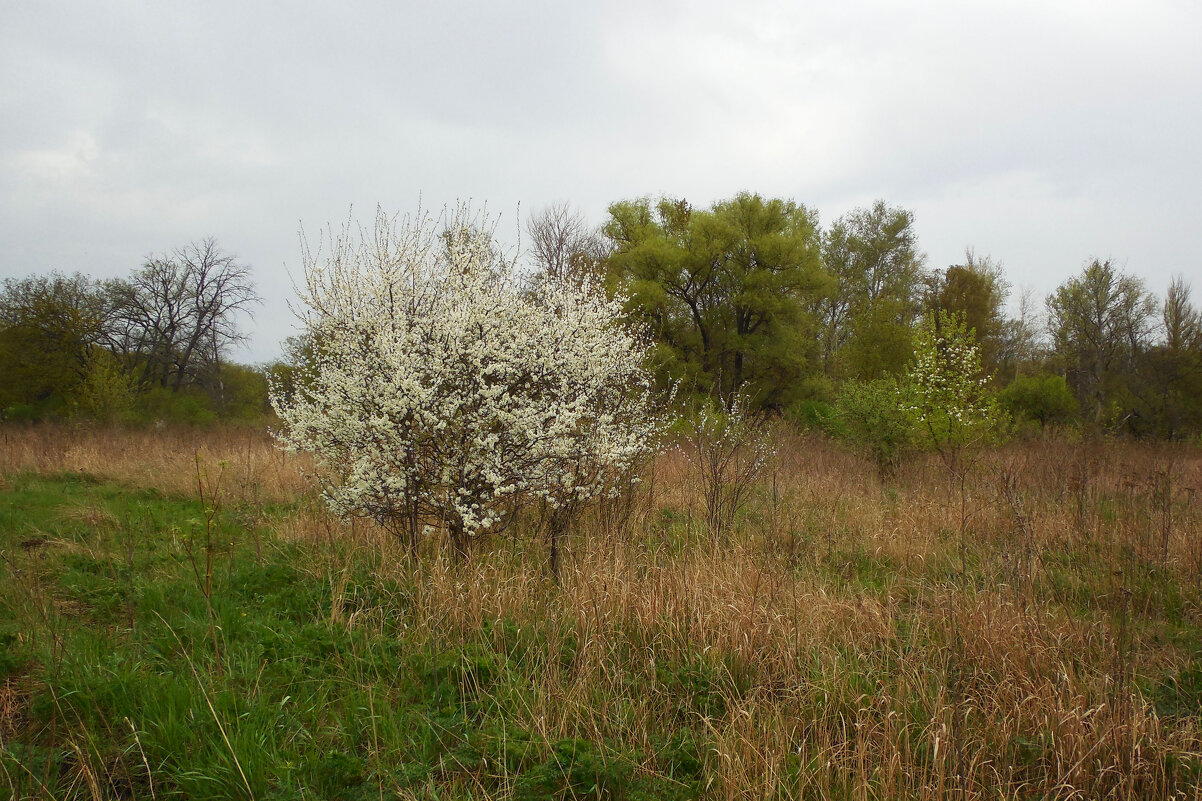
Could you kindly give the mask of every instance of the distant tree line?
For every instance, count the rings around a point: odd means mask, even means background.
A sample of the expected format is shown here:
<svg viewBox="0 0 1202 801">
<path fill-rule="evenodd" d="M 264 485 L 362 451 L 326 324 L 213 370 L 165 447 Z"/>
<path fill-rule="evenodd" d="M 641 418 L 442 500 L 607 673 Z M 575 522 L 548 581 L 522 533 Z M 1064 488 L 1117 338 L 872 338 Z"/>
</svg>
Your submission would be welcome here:
<svg viewBox="0 0 1202 801">
<path fill-rule="evenodd" d="M 600 227 L 563 202 L 529 218 L 527 243 L 532 285 L 547 277 L 598 284 L 628 299 L 625 313 L 651 337 L 651 365 L 662 387 L 673 386 L 679 402 L 729 404 L 737 394 L 751 411 L 776 414 L 852 438 L 858 425 L 877 433 L 889 431 L 897 392 L 916 362 L 916 337 L 925 325 L 951 320 L 976 347 L 987 390 L 1021 431 L 1070 426 L 1133 436 L 1187 438 L 1202 435 L 1202 318 L 1180 277 L 1162 299 L 1110 259 L 1092 259 L 1044 300 L 1022 291 L 1014 304 L 1002 264 L 969 249 L 960 263 L 932 270 L 918 246 L 913 212 L 879 201 L 822 225 L 816 210 L 793 201 L 744 193 L 701 209 L 679 198 L 626 200 L 612 204 Z M 244 337 L 236 322 L 259 302 L 249 270 L 208 238 L 147 261 L 125 278 L 105 280 L 55 274 L 5 280 L 0 292 L 0 408 L 6 418 L 86 417 L 104 420 L 253 418 L 266 412 L 268 375 L 284 393 L 304 376 L 317 346 L 303 338 L 287 341 L 281 362 L 258 370 L 229 362 L 229 352 Z"/>
<path fill-rule="evenodd" d="M 230 348 L 246 338 L 237 326 L 239 313 L 250 312 L 260 301 L 248 267 L 223 251 L 212 238 L 192 243 L 169 254 L 153 256 L 126 278 L 99 280 L 80 274 L 55 274 L 5 280 L 0 291 L 0 401 L 5 419 L 80 417 L 109 422 L 168 419 L 202 422 L 222 417 L 258 417 L 266 412 L 266 377 L 259 371 L 227 361 Z"/>
<path fill-rule="evenodd" d="M 605 223 L 594 230 L 566 204 L 555 205 L 528 221 L 536 275 L 572 273 L 580 280 L 598 281 L 629 298 L 628 315 L 646 326 L 654 341 L 654 365 L 661 382 L 676 385 L 679 397 L 730 399 L 739 392 L 758 410 L 789 415 L 801 423 L 841 429 L 849 415 L 838 413 L 868 397 L 886 397 L 915 363 L 915 337 L 924 321 L 955 320 L 978 351 L 987 388 L 1020 428 L 1078 425 L 1112 433 L 1171 438 L 1195 437 L 1202 433 L 1202 317 L 1191 302 L 1189 285 L 1177 277 L 1163 299 L 1109 259 L 1091 259 L 1041 304 L 1026 291 L 1020 295 L 1015 313 L 1007 313 L 1012 290 L 1000 263 L 969 249 L 961 263 L 930 270 L 918 246 L 912 211 L 879 202 L 847 213 L 823 228 L 815 210 L 791 201 L 745 193 L 702 209 L 676 198 L 624 201 L 610 205 Z"/>
</svg>

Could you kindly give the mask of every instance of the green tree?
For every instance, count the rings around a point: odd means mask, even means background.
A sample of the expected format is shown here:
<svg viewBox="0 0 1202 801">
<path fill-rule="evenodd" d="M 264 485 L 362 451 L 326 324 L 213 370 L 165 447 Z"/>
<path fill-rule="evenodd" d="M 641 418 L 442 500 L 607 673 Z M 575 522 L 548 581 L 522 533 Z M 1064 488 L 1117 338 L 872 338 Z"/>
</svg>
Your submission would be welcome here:
<svg viewBox="0 0 1202 801">
<path fill-rule="evenodd" d="M 835 418 L 845 437 L 875 463 L 881 480 L 885 481 L 893 475 L 903 454 L 914 443 L 914 419 L 904 394 L 906 390 L 893 376 L 869 381 L 849 381 L 844 384 L 835 406 Z"/>
<path fill-rule="evenodd" d="M 614 246 L 608 261 L 611 287 L 629 297 L 628 314 L 646 324 L 655 339 L 654 359 L 661 380 L 680 383 L 683 390 L 729 399 L 739 392 L 748 395 L 753 409 L 782 408 L 799 396 L 803 379 L 814 363 L 814 322 L 807 309 L 827 285 L 820 264 L 815 212 L 793 202 L 746 193 L 699 211 L 682 200 L 664 199 L 654 206 L 646 199 L 612 204 L 604 231 Z"/>
<path fill-rule="evenodd" d="M 68 276 L 51 274 L 20 279 L 6 279 L 0 292 L 0 399 L 0 409 L 18 405 L 35 407 L 39 414 L 65 412 L 68 397 L 88 374 L 91 354 L 103 332 L 104 317 L 95 282 L 79 274 Z"/>
<path fill-rule="evenodd" d="M 1165 346 L 1168 351 L 1180 353 L 1202 349 L 1202 313 L 1190 302 L 1191 288 L 1179 274 L 1171 282 L 1167 292 L 1162 315 L 1165 334 Z"/>
<path fill-rule="evenodd" d="M 1063 376 L 1047 373 L 1034 374 L 1017 378 L 1001 391 L 999 398 L 1003 408 L 1017 420 L 1038 423 L 1041 431 L 1050 425 L 1062 425 L 1071 421 L 1078 412 L 1078 403 Z"/>
<path fill-rule="evenodd" d="M 929 293 L 929 305 L 931 309 L 961 315 L 967 327 L 973 331 L 980 350 L 982 365 L 987 374 L 992 375 L 997 371 L 1006 333 L 1004 308 L 1009 292 L 1009 286 L 1004 277 L 1002 266 L 989 257 L 978 257 L 971 248 L 966 251 L 964 264 L 949 266 L 944 272 L 932 275 Z"/>
<path fill-rule="evenodd" d="M 869 208 L 859 208 L 836 220 L 822 238 L 822 257 L 825 268 L 836 280 L 831 289 L 814 306 L 820 321 L 820 343 L 823 365 L 829 375 L 871 379 L 902 372 L 911 351 L 910 334 L 921 304 L 923 256 L 918 250 L 913 212 L 877 201 Z"/>
<path fill-rule="evenodd" d="M 1153 434 L 1171 439 L 1202 432 L 1202 315 L 1190 300 L 1190 287 L 1179 275 L 1171 283 L 1166 294 L 1162 315 L 1164 340 L 1142 353 L 1137 366 L 1140 379 L 1127 384 L 1128 426 L 1137 433 Z"/>
<path fill-rule="evenodd" d="M 248 366 L 228 362 L 222 363 L 215 382 L 216 396 L 215 407 L 223 419 L 256 421 L 271 413 L 268 384 L 267 368 L 260 369 Z"/>
<path fill-rule="evenodd" d="M 1057 356 L 1062 360 L 1066 378 L 1094 422 L 1101 424 L 1112 411 L 1111 405 L 1129 379 L 1134 376 L 1139 356 L 1149 346 L 1157 304 L 1140 279 L 1121 273 L 1110 260 L 1100 261 L 1094 258 L 1079 275 L 1063 283 L 1047 300 L 1048 324 Z"/>
</svg>

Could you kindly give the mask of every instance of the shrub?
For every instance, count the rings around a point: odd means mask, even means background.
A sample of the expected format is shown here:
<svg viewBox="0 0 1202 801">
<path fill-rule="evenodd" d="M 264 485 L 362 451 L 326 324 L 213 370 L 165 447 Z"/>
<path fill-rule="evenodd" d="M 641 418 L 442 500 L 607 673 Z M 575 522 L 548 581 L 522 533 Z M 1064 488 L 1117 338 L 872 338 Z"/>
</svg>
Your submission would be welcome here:
<svg viewBox="0 0 1202 801">
<path fill-rule="evenodd" d="M 325 499 L 336 514 L 372 517 L 416 546 L 419 533 L 428 525 L 443 526 L 460 555 L 475 536 L 504 529 L 522 502 L 540 498 L 552 508 L 552 568 L 556 566 L 557 540 L 586 501 L 617 490 L 657 435 L 660 421 L 651 408 L 651 376 L 643 367 L 646 343 L 619 323 L 622 299 L 607 300 L 596 287 L 549 280 L 526 292 L 515 279 L 514 264 L 497 250 L 490 232 L 463 208 L 440 222 L 426 216 L 398 221 L 379 213 L 371 236 L 331 235 L 328 254 L 305 250 L 304 337 L 312 357 L 306 381 L 272 388 L 272 402 L 284 425 L 276 436 L 285 447 L 315 454 Z"/>
<path fill-rule="evenodd" d="M 864 382 L 852 381 L 845 385 L 835 408 L 835 420 L 838 426 L 837 430 L 873 460 L 883 481 L 892 475 L 903 452 L 912 444 L 914 437 L 914 421 L 903 400 L 903 389 L 893 377 Z"/>
<path fill-rule="evenodd" d="M 908 410 L 914 415 L 922 443 L 936 451 L 950 464 L 955 463 L 964 449 L 983 443 L 996 432 L 999 422 L 995 401 L 986 388 L 987 380 L 983 375 L 980 353 L 973 330 L 966 326 L 963 315 L 940 312 L 926 315 L 915 331 L 915 356 L 907 371 Z"/>
<path fill-rule="evenodd" d="M 839 417 L 837 408 L 830 403 L 820 400 L 803 400 L 795 403 L 788 409 L 785 416 L 788 421 L 798 429 L 820 431 L 829 435 L 846 437 L 848 433 Z"/>
<path fill-rule="evenodd" d="M 999 394 L 1001 404 L 1016 420 L 1037 422 L 1042 430 L 1049 425 L 1061 425 L 1069 422 L 1078 414 L 1078 404 L 1065 379 L 1058 375 L 1043 373 L 1035 375 L 1018 377 Z"/>
<path fill-rule="evenodd" d="M 70 397 L 73 410 L 77 415 L 95 420 L 101 423 L 110 423 L 128 420 L 132 415 L 135 399 L 135 384 L 110 351 L 96 348 L 88 357 L 85 375 L 72 391 Z"/>
<path fill-rule="evenodd" d="M 684 424 L 690 463 L 699 480 L 706 507 L 707 530 L 711 536 L 717 538 L 733 529 L 736 518 L 750 496 L 755 479 L 766 464 L 773 452 L 764 418 L 747 415 L 745 399 L 737 397 L 731 403 L 729 409 L 723 410 L 709 404 L 702 405 Z"/>
<path fill-rule="evenodd" d="M 137 396 L 134 405 L 134 415 L 143 422 L 152 422 L 163 421 L 207 425 L 216 421 L 218 415 L 212 410 L 209 398 L 197 390 L 189 388 L 174 391 L 167 387 L 156 386 Z"/>
</svg>

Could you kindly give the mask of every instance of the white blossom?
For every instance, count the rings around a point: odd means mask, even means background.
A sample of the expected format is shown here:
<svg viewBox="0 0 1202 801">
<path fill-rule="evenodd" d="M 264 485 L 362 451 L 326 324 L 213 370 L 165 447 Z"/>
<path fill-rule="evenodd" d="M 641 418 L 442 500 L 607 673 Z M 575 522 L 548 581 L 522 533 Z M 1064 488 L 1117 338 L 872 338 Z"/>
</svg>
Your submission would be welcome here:
<svg viewBox="0 0 1202 801">
<path fill-rule="evenodd" d="M 997 423 L 996 405 L 987 388 L 988 381 L 983 374 L 979 349 L 972 329 L 967 328 L 962 316 L 940 312 L 926 316 L 915 331 L 915 356 L 907 371 L 908 392 L 903 395 L 901 407 L 913 415 L 934 447 L 941 452 L 960 448 L 986 437 Z"/>
<path fill-rule="evenodd" d="M 631 467 L 654 445 L 663 423 L 652 410 L 652 379 L 644 366 L 648 341 L 620 324 L 622 298 L 609 299 L 598 286 L 549 280 L 532 291 L 523 291 L 514 278 L 513 262 L 498 251 L 490 232 L 463 207 L 439 220 L 424 216 L 397 220 L 378 212 L 374 230 L 353 235 L 349 226 L 327 238 L 326 252 L 304 248 L 303 325 L 314 355 L 306 379 L 287 397 L 273 390 L 272 401 L 284 425 L 276 437 L 285 447 L 314 454 L 325 499 L 335 513 L 370 517 L 417 532 L 419 525 L 442 525 L 460 539 L 504 526 L 518 502 L 539 497 L 556 509 L 606 494 L 631 479 Z"/>
</svg>

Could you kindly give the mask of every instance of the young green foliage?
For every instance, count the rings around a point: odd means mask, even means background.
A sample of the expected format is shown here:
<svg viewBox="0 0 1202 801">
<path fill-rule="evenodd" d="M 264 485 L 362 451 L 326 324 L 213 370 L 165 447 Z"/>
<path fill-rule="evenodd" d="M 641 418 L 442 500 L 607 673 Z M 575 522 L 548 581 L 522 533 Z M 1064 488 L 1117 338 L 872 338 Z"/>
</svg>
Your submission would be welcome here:
<svg viewBox="0 0 1202 801">
<path fill-rule="evenodd" d="M 887 479 L 893 474 L 905 449 L 911 446 L 915 437 L 913 416 L 904 400 L 905 386 L 891 376 L 871 381 L 852 381 L 845 384 L 835 407 L 836 417 L 846 437 L 873 460 L 882 479 Z"/>
<path fill-rule="evenodd" d="M 923 255 L 918 251 L 913 212 L 878 201 L 868 208 L 858 208 L 835 220 L 822 237 L 822 258 L 824 267 L 835 280 L 815 305 L 821 321 L 820 343 L 823 365 L 828 375 L 868 380 L 900 373 L 909 357 L 911 328 L 917 314 L 922 283 Z"/>
<path fill-rule="evenodd" d="M 1156 299 L 1147 290 L 1142 279 L 1122 273 L 1111 260 L 1100 261 L 1095 259 L 1078 275 L 1061 284 L 1047 300 L 1048 323 L 1058 358 L 1063 360 L 1066 377 L 1082 404 L 1096 424 L 1106 422 L 1113 414 L 1112 406 L 1126 385 L 1134 380 L 1138 362 L 1150 344 L 1157 306 Z"/>
<path fill-rule="evenodd" d="M 1078 404 L 1064 377 L 1054 374 L 1042 373 L 1037 375 L 1020 376 L 1000 392 L 999 398 L 1004 408 L 1017 420 L 1036 422 L 1042 432 L 1049 425 L 1062 425 L 1073 419 L 1078 414 Z"/>
</svg>

